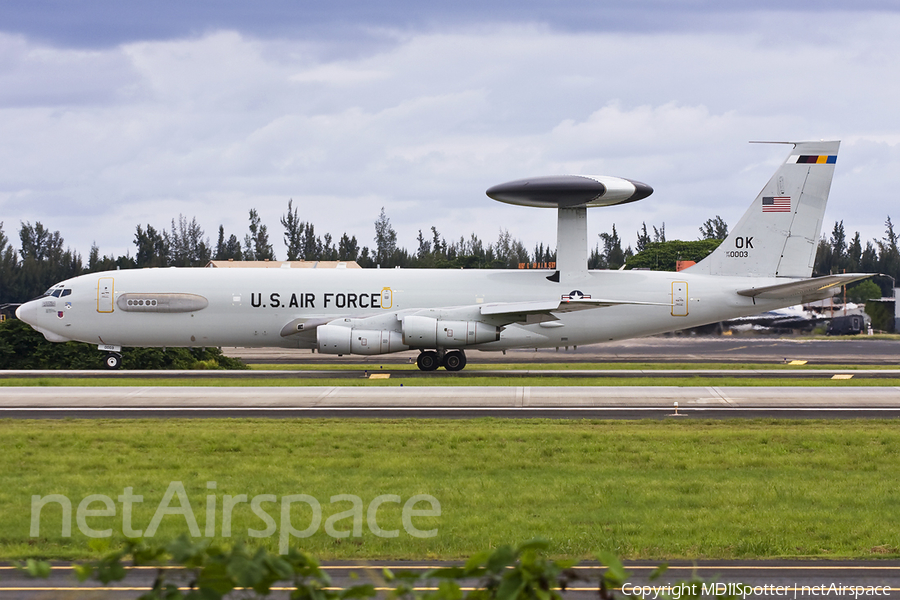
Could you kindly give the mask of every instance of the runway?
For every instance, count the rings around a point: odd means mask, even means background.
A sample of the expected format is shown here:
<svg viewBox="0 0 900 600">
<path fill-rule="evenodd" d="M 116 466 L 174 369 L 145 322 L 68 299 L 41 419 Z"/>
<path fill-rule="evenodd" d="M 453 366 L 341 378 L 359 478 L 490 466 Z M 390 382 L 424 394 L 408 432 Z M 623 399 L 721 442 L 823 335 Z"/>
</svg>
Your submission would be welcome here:
<svg viewBox="0 0 900 600">
<path fill-rule="evenodd" d="M 148 380 L 148 386 L 131 387 L 79 387 L 0 387 L 0 418 L 166 418 L 255 417 L 278 418 L 315 417 L 344 418 L 466 418 L 493 417 L 630 419 L 649 418 L 895 418 L 900 417 L 900 388 L 889 386 L 821 386 L 822 381 L 834 378 L 873 379 L 900 379 L 900 369 L 771 369 L 766 366 L 796 360 L 816 364 L 900 366 L 900 341 L 862 338 L 814 340 L 799 338 L 739 337 L 659 337 L 608 343 L 568 350 L 512 351 L 505 354 L 470 352 L 470 368 L 456 373 L 441 371 L 426 374 L 396 365 L 414 362 L 415 353 L 369 357 L 321 355 L 301 350 L 261 349 L 225 349 L 226 353 L 251 363 L 312 364 L 322 367 L 314 370 L 248 371 L 0 371 L 0 378 L 54 378 L 90 377 L 114 380 L 135 377 Z M 532 366 L 520 369 L 491 369 L 497 363 L 596 363 L 617 362 L 697 363 L 698 369 L 574 369 Z M 723 379 L 747 379 L 747 388 L 734 385 L 712 386 L 604 386 L 604 380 L 637 378 L 702 378 L 707 382 Z M 151 380 L 156 379 L 248 379 L 257 381 L 248 387 L 155 387 Z M 263 380 L 347 379 L 346 386 L 297 385 L 288 387 L 265 386 Z M 759 386 L 765 378 L 816 380 L 811 387 Z M 542 378 L 573 378 L 573 386 L 516 385 L 526 377 L 530 385 Z M 753 369 L 703 369 L 703 362 L 730 362 L 759 366 Z M 509 386 L 479 386 L 477 379 L 490 377 L 507 379 Z M 391 378 L 377 386 L 364 381 L 374 373 Z M 405 385 L 427 377 L 438 386 Z"/>
<path fill-rule="evenodd" d="M 703 336 L 675 335 L 632 339 L 569 348 L 509 350 L 505 353 L 475 351 L 466 353 L 470 364 L 519 363 L 562 363 L 573 362 L 596 363 L 646 362 L 659 363 L 711 363 L 783 364 L 793 360 L 805 360 L 813 364 L 900 365 L 900 341 L 892 339 L 871 339 L 865 336 L 853 336 L 824 339 L 811 339 L 807 337 L 741 336 Z M 414 363 L 417 352 L 405 352 L 388 355 L 339 357 L 314 353 L 308 350 L 233 348 L 223 348 L 224 354 L 242 359 L 249 364 L 267 363 L 296 364 L 338 363 L 343 364 L 403 364 Z"/>
<path fill-rule="evenodd" d="M 757 386 L 753 387 L 599 386 L 432 386 L 423 387 L 396 385 L 388 387 L 67 387 L 0 387 L 0 418 L 159 418 L 170 417 L 207 418 L 250 417 L 283 418 L 327 417 L 332 418 L 478 418 L 482 417 L 627 419 L 644 418 L 895 418 L 900 417 L 900 387 L 825 387 Z"/>
</svg>

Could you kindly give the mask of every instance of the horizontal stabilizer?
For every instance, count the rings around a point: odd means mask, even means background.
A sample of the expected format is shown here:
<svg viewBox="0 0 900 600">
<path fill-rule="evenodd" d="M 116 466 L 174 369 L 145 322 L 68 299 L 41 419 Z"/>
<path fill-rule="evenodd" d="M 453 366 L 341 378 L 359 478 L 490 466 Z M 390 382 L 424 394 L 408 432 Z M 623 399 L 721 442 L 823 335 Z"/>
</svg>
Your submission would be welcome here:
<svg viewBox="0 0 900 600">
<path fill-rule="evenodd" d="M 737 291 L 738 295 L 763 299 L 773 299 L 790 298 L 798 296 L 806 296 L 819 295 L 826 290 L 871 277 L 873 274 L 850 273 L 852 274 L 843 274 L 831 275 L 808 279 L 796 280 L 786 283 Z"/>
</svg>

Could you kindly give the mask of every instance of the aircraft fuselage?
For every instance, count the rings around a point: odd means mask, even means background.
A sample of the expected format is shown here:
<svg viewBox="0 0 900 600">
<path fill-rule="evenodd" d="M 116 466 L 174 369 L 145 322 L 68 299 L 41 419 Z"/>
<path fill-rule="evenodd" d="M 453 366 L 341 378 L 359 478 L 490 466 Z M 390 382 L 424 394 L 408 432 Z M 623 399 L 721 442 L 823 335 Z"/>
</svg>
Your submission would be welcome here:
<svg viewBox="0 0 900 600">
<path fill-rule="evenodd" d="M 839 141 L 794 142 L 789 155 L 754 200 L 730 234 L 707 258 L 681 272 L 588 271 L 587 208 L 635 202 L 653 193 L 647 184 L 614 177 L 558 176 L 518 180 L 488 189 L 488 195 L 504 203 L 557 208 L 557 271 L 525 270 L 454 270 L 241 268 L 147 269 L 84 275 L 56 285 L 46 296 L 22 305 L 16 314 L 53 341 L 77 340 L 97 344 L 108 353 L 107 366 L 117 368 L 121 346 L 194 347 L 224 346 L 308 348 L 331 354 L 380 354 L 418 348 L 418 368 L 428 371 L 442 366 L 453 371 L 465 368 L 465 349 L 493 350 L 575 346 L 666 332 L 754 314 L 828 297 L 838 286 L 865 278 L 867 274 L 844 274 L 810 278 L 839 146 Z"/>
<path fill-rule="evenodd" d="M 475 313 L 480 306 L 576 296 L 646 302 L 654 305 L 616 305 L 554 315 L 557 319 L 528 323 L 528 319 L 502 326 L 498 340 L 469 344 L 452 344 L 448 347 L 495 350 L 517 347 L 541 348 L 580 345 L 671 331 L 765 311 L 799 302 L 799 298 L 764 301 L 737 295 L 736 290 L 776 283 L 784 279 L 711 276 L 649 271 L 590 271 L 581 281 L 565 285 L 547 280 L 547 270 L 270 269 L 161 268 L 97 273 L 73 278 L 55 287 L 71 293 L 37 299 L 22 317 L 44 333 L 63 339 L 115 346 L 215 347 L 220 346 L 317 348 L 316 327 L 345 317 L 365 331 L 402 331 L 403 316 L 424 315 L 451 322 L 485 320 Z M 310 323 L 306 330 L 285 330 L 292 323 Z"/>
</svg>

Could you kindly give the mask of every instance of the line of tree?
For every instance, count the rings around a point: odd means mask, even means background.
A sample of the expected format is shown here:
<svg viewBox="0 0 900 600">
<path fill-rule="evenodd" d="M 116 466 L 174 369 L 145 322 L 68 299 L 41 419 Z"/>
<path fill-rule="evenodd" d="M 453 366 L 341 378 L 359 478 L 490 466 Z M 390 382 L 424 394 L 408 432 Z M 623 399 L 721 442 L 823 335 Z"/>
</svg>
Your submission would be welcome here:
<svg viewBox="0 0 900 600">
<path fill-rule="evenodd" d="M 97 345 L 79 342 L 53 343 L 46 340 L 43 335 L 18 319 L 9 319 L 0 323 L 0 369 L 90 369 L 99 370 L 105 367 L 106 353 L 98 352 Z M 163 369 L 243 369 L 248 368 L 241 360 L 225 356 L 219 348 L 122 348 L 122 367 L 129 369 L 154 370 Z"/>
<path fill-rule="evenodd" d="M 900 251 L 897 246 L 900 238 L 895 231 L 889 215 L 885 222 L 885 236 L 880 240 L 867 241 L 864 248 L 858 231 L 849 241 L 842 221 L 835 222 L 831 235 L 827 240 L 824 236 L 819 241 L 814 269 L 814 274 L 823 275 L 847 272 L 870 273 L 881 273 L 893 277 L 895 281 L 900 278 Z M 892 284 L 886 277 L 876 281 L 881 285 L 883 291 L 887 292 Z"/>
<path fill-rule="evenodd" d="M 20 224 L 18 249 L 14 248 L 0 223 L 0 304 L 23 301 L 36 296 L 56 282 L 85 273 L 119 269 L 176 266 L 204 266 L 211 260 L 276 260 L 268 229 L 254 208 L 249 213 L 248 233 L 242 239 L 219 226 L 216 244 L 212 244 L 195 217 L 189 219 L 181 214 L 166 227 L 156 228 L 150 224 L 136 226 L 134 236 L 135 253 L 122 256 L 102 255 L 96 243 L 92 245 L 86 263 L 76 250 L 66 247 L 60 231 L 51 231 L 40 222 Z M 337 241 L 330 233 L 318 234 L 313 223 L 301 220 L 291 198 L 280 221 L 288 260 L 329 260 L 354 261 L 364 268 L 518 268 L 521 264 L 547 266 L 555 262 L 556 252 L 550 244 L 539 243 L 530 251 L 506 230 L 501 229 L 496 242 L 484 242 L 475 233 L 448 241 L 433 225 L 427 234 L 419 229 L 416 249 L 411 251 L 398 245 L 398 236 L 383 208 L 374 224 L 373 247 L 361 246 L 356 237 L 343 233 Z M 667 242 L 664 222 L 659 228 L 643 223 L 637 234 L 635 249 L 625 246 L 614 223 L 611 232 L 600 233 L 589 257 L 588 266 L 592 269 L 645 268 L 674 270 L 674 259 L 699 260 L 715 248 L 714 241 L 728 236 L 727 224 L 718 215 L 700 225 L 700 239 L 712 242 Z M 836 223 L 830 239 L 820 241 L 815 271 L 818 275 L 839 272 L 882 272 L 900 279 L 900 257 L 897 249 L 898 237 L 888 216 L 885 239 L 868 241 L 863 249 L 859 232 L 848 243 L 842 222 Z M 886 279 L 881 284 L 885 291 L 891 286 Z M 662 254 L 673 259 L 659 260 Z"/>
</svg>

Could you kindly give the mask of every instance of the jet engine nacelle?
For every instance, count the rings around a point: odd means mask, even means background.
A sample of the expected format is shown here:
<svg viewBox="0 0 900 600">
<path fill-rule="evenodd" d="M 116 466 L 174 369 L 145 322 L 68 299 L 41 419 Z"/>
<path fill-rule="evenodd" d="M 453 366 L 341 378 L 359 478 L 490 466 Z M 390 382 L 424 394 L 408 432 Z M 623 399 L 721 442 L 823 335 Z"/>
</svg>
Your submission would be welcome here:
<svg viewBox="0 0 900 600">
<path fill-rule="evenodd" d="M 323 325 L 316 328 L 318 351 L 324 354 L 356 354 L 371 355 L 395 352 L 407 350 L 408 346 L 403 344 L 402 335 L 399 331 L 387 330 L 367 330 L 331 325 Z"/>
<path fill-rule="evenodd" d="M 493 342 L 499 340 L 501 329 L 478 321 L 458 321 L 442 320 L 424 316 L 413 315 L 402 318 L 403 343 L 408 346 L 418 348 L 450 348 L 483 343 Z"/>
</svg>

